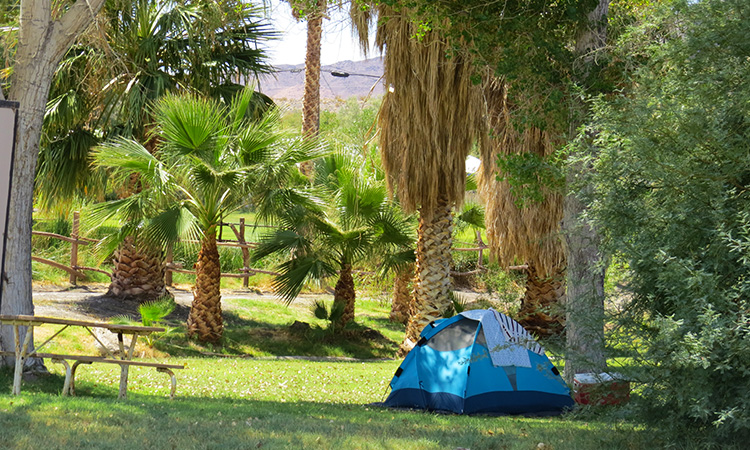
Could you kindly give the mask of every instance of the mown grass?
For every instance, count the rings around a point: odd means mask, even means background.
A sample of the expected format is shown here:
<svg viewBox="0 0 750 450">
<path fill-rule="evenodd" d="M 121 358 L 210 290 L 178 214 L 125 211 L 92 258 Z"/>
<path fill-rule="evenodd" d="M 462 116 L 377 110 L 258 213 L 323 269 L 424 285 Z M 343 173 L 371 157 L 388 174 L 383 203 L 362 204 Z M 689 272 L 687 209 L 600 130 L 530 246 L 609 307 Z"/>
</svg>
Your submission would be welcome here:
<svg viewBox="0 0 750 450">
<path fill-rule="evenodd" d="M 22 396 L 8 396 L 12 377 L 8 370 L 0 371 L 0 423 L 3 448 L 19 449 L 56 448 L 134 449 L 145 448 L 214 449 L 276 448 L 405 449 L 535 449 L 638 449 L 659 447 L 658 437 L 653 432 L 627 423 L 572 416 L 537 418 L 444 415 L 412 411 L 397 411 L 369 405 L 383 399 L 387 385 L 399 361 L 371 362 L 350 362 L 213 358 L 178 358 L 169 362 L 187 362 L 187 369 L 178 372 L 178 397 L 171 401 L 167 398 L 167 377 L 152 370 L 131 368 L 128 400 L 117 401 L 118 368 L 102 365 L 85 366 L 79 370 L 76 398 L 61 397 L 62 375 L 52 366 L 54 375 L 37 382 L 24 384 Z"/>
<path fill-rule="evenodd" d="M 191 356 L 212 355 L 257 357 L 283 355 L 326 357 L 344 357 L 362 359 L 394 358 L 399 343 L 403 340 L 404 326 L 388 321 L 390 306 L 379 299 L 361 298 L 356 301 L 356 321 L 352 323 L 339 335 L 331 334 L 326 321 L 315 318 L 311 310 L 312 297 L 306 296 L 288 306 L 272 295 L 266 295 L 254 298 L 245 298 L 226 294 L 222 300 L 225 330 L 223 340 L 219 345 L 203 344 L 187 338 L 184 321 L 172 319 L 165 320 L 159 324 L 167 328 L 167 332 L 151 335 L 153 348 L 139 347 L 139 352 L 156 356 Z M 50 351 L 59 353 L 82 352 L 96 347 L 96 341 L 83 328 L 73 327 L 65 330 L 44 348 Z M 37 343 L 44 341 L 55 333 L 62 326 L 43 326 L 35 329 L 35 338 Z M 330 307 L 331 295 L 319 295 L 324 300 Z M 131 316 L 132 320 L 139 321 L 139 316 Z"/>
<path fill-rule="evenodd" d="M 663 444 L 655 432 L 611 415 L 594 415 L 586 412 L 551 418 L 498 417 L 445 415 L 418 411 L 396 411 L 370 405 L 385 400 L 390 379 L 401 360 L 377 360 L 301 359 L 287 355 L 370 357 L 391 356 L 403 335 L 402 327 L 387 322 L 388 305 L 377 299 L 358 299 L 356 325 L 346 336 L 335 338 L 324 329 L 325 323 L 313 318 L 307 301 L 300 301 L 288 307 L 272 299 L 239 299 L 228 295 L 224 298 L 227 337 L 222 346 L 206 347 L 185 339 L 181 324 L 175 324 L 172 331 L 158 338 L 155 350 L 141 344 L 136 351 L 139 359 L 186 364 L 186 369 L 176 371 L 178 382 L 177 399 L 168 400 L 169 378 L 151 369 L 135 367 L 130 369 L 128 400 L 118 401 L 119 367 L 101 364 L 80 366 L 77 376 L 76 397 L 61 397 L 64 374 L 62 366 L 47 362 L 51 375 L 24 382 L 21 396 L 11 396 L 12 373 L 7 369 L 0 370 L 0 448 L 19 449 L 56 448 L 107 449 L 175 448 L 184 449 L 310 448 L 321 449 L 629 449 L 660 448 Z M 57 338 L 51 352 L 84 352 L 93 345 L 85 335 L 71 328 Z M 387 350 L 378 349 L 378 339 L 354 339 L 361 330 L 377 331 L 390 346 Z M 296 336 L 288 331 L 294 321 L 310 323 L 310 329 Z M 37 343 L 54 330 L 37 328 Z"/>
<path fill-rule="evenodd" d="M 203 345 L 185 337 L 184 324 L 175 322 L 171 331 L 158 337 L 155 345 L 157 349 L 170 354 L 193 356 L 201 354 L 220 353 L 224 355 L 270 356 L 283 355 L 345 357 L 364 359 L 372 359 L 393 357 L 404 335 L 403 327 L 392 323 L 387 320 L 390 307 L 377 300 L 365 298 L 359 299 L 356 306 L 357 318 L 340 336 L 332 334 L 327 328 L 327 323 L 314 317 L 310 309 L 310 300 L 301 299 L 289 306 L 268 295 L 262 299 L 230 298 L 223 299 L 225 327 L 224 339 L 221 346 Z"/>
</svg>

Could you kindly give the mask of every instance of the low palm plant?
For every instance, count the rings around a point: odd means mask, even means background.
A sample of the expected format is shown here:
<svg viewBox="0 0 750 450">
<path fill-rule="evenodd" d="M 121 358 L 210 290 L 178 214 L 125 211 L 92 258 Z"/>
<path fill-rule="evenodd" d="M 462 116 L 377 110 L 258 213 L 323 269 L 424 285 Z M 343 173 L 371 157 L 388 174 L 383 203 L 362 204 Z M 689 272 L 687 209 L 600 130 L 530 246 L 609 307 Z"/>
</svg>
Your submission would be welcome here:
<svg viewBox="0 0 750 450">
<path fill-rule="evenodd" d="M 383 262 L 413 244 L 409 222 L 394 203 L 388 200 L 384 181 L 368 171 L 366 166 L 357 155 L 338 153 L 318 160 L 315 170 L 315 186 L 322 201 L 318 203 L 299 204 L 294 207 L 277 210 L 274 215 L 280 226 L 277 230 L 263 237 L 253 256 L 256 261 L 272 254 L 288 255 L 288 259 L 276 269 L 281 273 L 273 280 L 276 291 L 286 302 L 291 303 L 309 280 L 319 282 L 331 277 L 337 277 L 332 310 L 344 309 L 335 328 L 341 329 L 354 318 L 356 295 L 353 274 L 354 266 L 370 261 Z"/>
<path fill-rule="evenodd" d="M 316 300 L 312 306 L 311 311 L 316 318 L 328 322 L 327 330 L 333 333 L 337 333 L 337 328 L 340 323 L 346 305 L 343 303 L 333 303 L 329 309 L 323 300 Z"/>
<path fill-rule="evenodd" d="M 315 156 L 309 143 L 287 137 L 280 129 L 278 112 L 272 109 L 258 120 L 248 118 L 252 103 L 253 89 L 246 89 L 228 105 L 193 95 L 166 96 L 155 106 L 155 136 L 158 144 L 153 154 L 135 140 L 116 139 L 98 147 L 95 156 L 95 164 L 109 170 L 113 178 L 127 184 L 134 173 L 138 175 L 139 191 L 130 197 L 97 205 L 94 212 L 99 219 L 111 217 L 127 218 L 130 211 L 141 211 L 141 221 L 128 221 L 126 227 L 138 229 L 140 237 L 148 242 L 166 245 L 182 237 L 200 241 L 193 301 L 187 324 L 188 334 L 206 342 L 218 342 L 224 333 L 221 309 L 220 278 L 221 272 L 216 237 L 222 218 L 252 201 L 265 211 L 264 204 L 285 205 L 285 201 L 304 199 L 293 187 L 288 187 L 299 175 L 296 164 Z M 273 190 L 275 196 L 265 196 Z"/>
</svg>

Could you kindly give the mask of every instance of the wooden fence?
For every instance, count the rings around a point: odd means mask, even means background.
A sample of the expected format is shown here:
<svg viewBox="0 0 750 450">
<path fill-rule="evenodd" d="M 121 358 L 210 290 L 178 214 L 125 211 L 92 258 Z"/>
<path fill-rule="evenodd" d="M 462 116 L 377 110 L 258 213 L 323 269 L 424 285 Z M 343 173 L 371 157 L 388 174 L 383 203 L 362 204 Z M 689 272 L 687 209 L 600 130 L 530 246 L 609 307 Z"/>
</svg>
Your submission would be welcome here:
<svg viewBox="0 0 750 450">
<path fill-rule="evenodd" d="M 53 233 L 32 230 L 32 236 L 42 236 L 57 239 L 71 244 L 70 259 L 69 265 L 32 255 L 32 260 L 64 271 L 69 274 L 69 281 L 72 285 L 76 285 L 79 279 L 86 280 L 85 271 L 92 271 L 102 273 L 111 277 L 112 273 L 99 268 L 83 266 L 79 265 L 79 247 L 98 243 L 98 240 L 88 238 L 80 236 L 80 212 L 74 212 L 71 232 L 69 237 Z M 258 245 L 258 243 L 245 241 L 247 226 L 244 218 L 240 218 L 238 223 L 222 223 L 217 238 L 217 245 L 227 247 L 238 248 L 242 251 L 243 265 L 239 273 L 222 273 L 221 277 L 238 278 L 243 278 L 243 287 L 249 287 L 249 278 L 256 274 L 263 274 L 276 275 L 276 272 L 250 268 L 250 249 Z M 466 247 L 454 248 L 453 251 L 460 252 L 478 252 L 477 269 L 467 272 L 451 272 L 455 276 L 466 276 L 476 274 L 487 270 L 483 263 L 484 252 L 488 247 L 482 240 L 481 233 L 477 230 L 475 243 L 457 242 L 457 244 L 474 245 L 473 247 Z M 173 260 L 173 249 L 170 245 L 166 252 L 166 270 L 165 281 L 168 286 L 172 285 L 173 280 L 172 273 L 196 274 L 194 270 L 187 270 Z M 224 226 L 229 227 L 234 233 L 236 240 L 224 240 L 222 234 Z M 199 243 L 196 241 L 181 241 L 191 243 Z M 510 269 L 523 268 L 519 266 Z M 260 225 L 258 227 L 271 227 Z"/>
</svg>

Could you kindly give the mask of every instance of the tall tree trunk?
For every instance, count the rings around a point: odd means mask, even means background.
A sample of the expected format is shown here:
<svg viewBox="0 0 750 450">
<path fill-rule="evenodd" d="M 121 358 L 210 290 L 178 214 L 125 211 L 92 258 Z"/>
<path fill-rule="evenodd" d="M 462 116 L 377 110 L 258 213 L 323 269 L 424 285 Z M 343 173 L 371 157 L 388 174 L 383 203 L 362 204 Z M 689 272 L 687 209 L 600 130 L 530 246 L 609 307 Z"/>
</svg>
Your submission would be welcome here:
<svg viewBox="0 0 750 450">
<path fill-rule="evenodd" d="M 342 266 L 339 278 L 335 286 L 334 293 L 333 309 L 336 309 L 336 305 L 344 303 L 343 314 L 336 326 L 337 329 L 341 329 L 354 319 L 355 313 L 355 306 L 356 294 L 352 272 L 352 266 L 345 262 Z"/>
<path fill-rule="evenodd" d="M 192 337 L 197 335 L 198 339 L 203 342 L 215 343 L 219 341 L 223 334 L 223 323 L 221 305 L 221 296 L 220 287 L 221 273 L 219 256 L 214 229 L 202 239 L 201 248 L 196 265 L 196 281 L 194 291 L 194 297 L 187 323 L 188 335 Z"/>
<path fill-rule="evenodd" d="M 303 117 L 302 132 L 303 136 L 312 138 L 318 135 L 319 129 L 320 105 L 320 82 L 321 64 L 320 57 L 321 53 L 323 20 L 327 4 L 326 0 L 318 0 L 314 8 L 307 16 L 307 36 L 305 66 L 305 79 L 303 103 Z M 313 163 L 309 161 L 304 161 L 299 169 L 310 179 L 313 175 Z"/>
<path fill-rule="evenodd" d="M 6 272 L 1 275 L 4 279 L 0 314 L 34 314 L 31 280 L 31 239 L 34 178 L 38 156 L 44 114 L 54 70 L 79 34 L 92 22 L 105 0 L 78 0 L 59 18 L 52 18 L 51 0 L 24 0 L 20 5 L 19 37 L 9 99 L 20 103 L 16 140 L 8 223 L 6 251 Z M 4 350 L 11 350 L 14 342 L 12 327 L 0 327 L 0 346 Z M 5 362 L 12 365 L 14 360 L 7 358 Z"/>
<path fill-rule="evenodd" d="M 451 305 L 450 293 L 452 284 L 450 272 L 453 222 L 452 224 L 452 209 L 444 195 L 438 199 L 437 207 L 432 214 L 426 214 L 420 209 L 416 261 L 415 296 L 406 330 L 406 337 L 399 350 L 399 355 L 405 355 L 416 343 L 423 328 L 431 322 L 442 317 L 445 312 Z"/>
<path fill-rule="evenodd" d="M 414 265 L 409 263 L 409 267 L 397 273 L 395 277 L 391 312 L 389 317 L 391 321 L 401 323 L 405 325 L 408 323 L 410 306 L 414 297 L 412 284 L 414 277 Z"/>
<path fill-rule="evenodd" d="M 606 369 L 604 326 L 604 291 L 605 259 L 599 248 L 600 241 L 598 231 L 583 219 L 586 207 L 582 201 L 594 188 L 585 181 L 589 168 L 581 161 L 569 165 L 566 180 L 568 180 L 567 193 L 564 202 L 563 232 L 567 248 L 567 264 L 566 338 L 567 348 L 565 378 L 570 383 L 577 373 L 593 372 L 597 373 Z M 588 16 L 589 27 L 579 35 L 576 44 L 576 52 L 578 56 L 576 71 L 579 80 L 586 80 L 595 62 L 596 51 L 604 47 L 606 40 L 606 22 L 609 0 L 600 0 L 596 8 Z M 574 138 L 580 121 L 574 118 L 571 127 L 571 137 Z M 573 185 L 572 180 L 577 180 L 578 185 Z M 587 140 L 593 140 L 593 136 L 588 136 Z"/>
<path fill-rule="evenodd" d="M 120 245 L 114 254 L 112 279 L 107 295 L 118 297 L 135 297 L 143 301 L 153 300 L 168 294 L 164 278 L 166 267 L 160 249 L 148 249 L 138 245 L 133 237 L 129 235 Z"/>
<path fill-rule="evenodd" d="M 530 264 L 528 269 L 525 293 L 518 316 L 518 322 L 527 330 L 537 336 L 544 337 L 561 334 L 564 328 L 565 323 L 563 306 L 565 294 L 565 274 L 560 270 L 551 276 L 540 277 L 533 265 Z"/>
</svg>

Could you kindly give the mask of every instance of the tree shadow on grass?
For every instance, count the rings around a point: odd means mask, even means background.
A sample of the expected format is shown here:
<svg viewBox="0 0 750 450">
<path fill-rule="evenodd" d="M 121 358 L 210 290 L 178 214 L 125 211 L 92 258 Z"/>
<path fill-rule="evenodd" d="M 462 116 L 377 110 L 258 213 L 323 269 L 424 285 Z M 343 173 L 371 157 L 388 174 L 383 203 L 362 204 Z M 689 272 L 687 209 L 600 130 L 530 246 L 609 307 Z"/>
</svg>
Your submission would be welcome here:
<svg viewBox="0 0 750 450">
<path fill-rule="evenodd" d="M 15 443 L 25 443 L 24 447 L 40 447 L 53 435 L 57 443 L 64 442 L 68 448 L 143 448 L 145 443 L 152 448 L 207 448 L 207 442 L 213 448 L 395 448 L 418 449 L 459 448 L 486 449 L 522 449 L 547 447 L 554 448 L 600 449 L 661 448 L 665 444 L 654 431 L 627 422 L 609 423 L 604 420 L 579 420 L 574 417 L 534 418 L 442 415 L 421 411 L 398 411 L 361 404 L 344 403 L 346 399 L 331 396 L 318 401 L 293 401 L 253 399 L 252 394 L 226 397 L 182 396 L 174 400 L 132 392 L 127 401 L 117 401 L 116 390 L 110 388 L 108 398 L 87 397 L 61 398 L 54 395 L 26 395 L 23 402 L 8 405 L 9 413 L 0 420 L 3 424 L 3 443 L 13 448 Z M 0 385 L 5 386 L 5 376 L 0 372 Z"/>
<path fill-rule="evenodd" d="M 368 321 L 372 322 L 377 325 L 377 328 L 386 329 L 397 332 L 405 332 L 405 325 L 398 322 L 391 321 L 389 318 L 381 317 L 368 317 Z"/>
<path fill-rule="evenodd" d="M 218 344 L 204 344 L 187 338 L 182 325 L 174 332 L 157 339 L 155 344 L 158 349 L 173 356 L 219 356 L 232 357 L 259 356 L 344 357 L 359 359 L 374 359 L 393 358 L 398 348 L 398 343 L 386 337 L 376 329 L 355 323 L 338 333 L 334 333 L 318 326 L 296 321 L 290 324 L 278 324 L 240 316 L 233 311 L 223 313 L 225 327 L 223 340 Z"/>
</svg>

